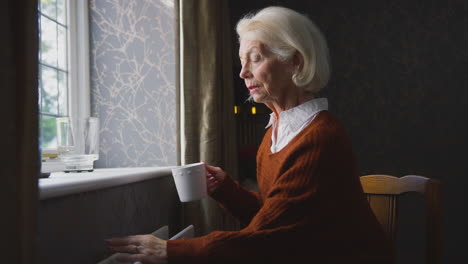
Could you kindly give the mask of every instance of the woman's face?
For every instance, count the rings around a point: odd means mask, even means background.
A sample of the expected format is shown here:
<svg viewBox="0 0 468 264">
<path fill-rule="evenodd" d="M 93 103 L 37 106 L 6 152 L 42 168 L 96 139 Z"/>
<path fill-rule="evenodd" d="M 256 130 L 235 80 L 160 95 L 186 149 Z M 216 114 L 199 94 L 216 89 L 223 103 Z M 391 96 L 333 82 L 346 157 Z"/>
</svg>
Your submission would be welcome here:
<svg viewBox="0 0 468 264">
<path fill-rule="evenodd" d="M 292 64 L 286 61 L 281 61 L 276 55 L 269 51 L 265 45 L 258 40 L 241 39 L 240 44 L 239 55 L 242 66 L 240 76 L 244 81 L 252 97 L 255 102 L 267 104 L 272 103 L 279 103 L 287 98 L 288 94 L 296 88 L 292 80 Z"/>
</svg>

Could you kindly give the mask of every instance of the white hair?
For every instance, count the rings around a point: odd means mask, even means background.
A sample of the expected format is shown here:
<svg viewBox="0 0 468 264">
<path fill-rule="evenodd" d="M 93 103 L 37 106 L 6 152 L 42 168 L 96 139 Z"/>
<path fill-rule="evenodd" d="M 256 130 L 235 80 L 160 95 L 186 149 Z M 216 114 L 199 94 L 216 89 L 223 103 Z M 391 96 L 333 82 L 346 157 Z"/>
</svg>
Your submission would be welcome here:
<svg viewBox="0 0 468 264">
<path fill-rule="evenodd" d="M 330 65 L 328 48 L 324 37 L 317 26 L 306 16 L 287 8 L 281 7 L 267 7 L 256 13 L 245 15 L 237 24 L 236 29 L 239 39 L 246 39 L 257 40 L 261 42 L 273 53 L 277 55 L 280 59 L 285 61 L 291 59 L 297 51 L 303 59 L 303 67 L 299 69 L 293 74 L 292 78 L 296 86 L 303 88 L 307 92 L 316 93 L 328 83 L 330 76 Z"/>
</svg>

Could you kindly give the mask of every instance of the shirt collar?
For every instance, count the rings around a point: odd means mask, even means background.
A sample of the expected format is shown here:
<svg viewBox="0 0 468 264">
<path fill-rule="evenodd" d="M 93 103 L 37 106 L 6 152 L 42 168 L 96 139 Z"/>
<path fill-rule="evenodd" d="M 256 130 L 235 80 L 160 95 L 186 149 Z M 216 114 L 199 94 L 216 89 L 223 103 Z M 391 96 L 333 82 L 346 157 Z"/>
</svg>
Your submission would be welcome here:
<svg viewBox="0 0 468 264">
<path fill-rule="evenodd" d="M 287 110 L 280 113 L 281 126 L 285 125 L 290 127 L 293 131 L 297 130 L 311 117 L 323 110 L 328 110 L 328 100 L 325 98 L 316 98 L 302 104 Z M 276 120 L 274 113 L 271 113 L 269 122 L 265 128 L 271 127 Z"/>
</svg>

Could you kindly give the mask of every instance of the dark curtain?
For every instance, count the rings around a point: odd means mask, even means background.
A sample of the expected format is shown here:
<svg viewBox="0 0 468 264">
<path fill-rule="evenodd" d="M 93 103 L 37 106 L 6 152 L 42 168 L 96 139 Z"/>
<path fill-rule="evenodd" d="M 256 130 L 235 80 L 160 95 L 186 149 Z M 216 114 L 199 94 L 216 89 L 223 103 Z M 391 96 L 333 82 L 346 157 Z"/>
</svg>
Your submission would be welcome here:
<svg viewBox="0 0 468 264">
<path fill-rule="evenodd" d="M 181 164 L 186 164 L 204 161 L 208 164 L 221 167 L 233 177 L 237 178 L 237 156 L 235 123 L 233 111 L 234 103 L 234 96 L 232 70 L 231 25 L 230 27 L 228 4 L 226 0 L 177 0 L 176 4 L 178 57 L 178 98 L 180 139 L 179 143 Z M 184 225 L 193 224 L 196 230 L 196 235 L 202 235 L 214 230 L 238 229 L 238 223 L 220 208 L 214 200 L 208 198 L 201 201 L 184 204 Z"/>
<path fill-rule="evenodd" d="M 1 247 L 1 263 L 30 264 L 36 262 L 36 248 L 38 193 L 37 181 L 38 177 L 40 160 L 38 150 L 38 80 L 38 51 L 37 0 L 7 0 L 2 2 L 2 8 L 0 8 L 0 25 L 2 36 L 0 52 L 1 56 L 0 64 L 1 100 L 0 104 L 2 116 L 0 134 L 1 149 L 0 154 L 2 164 L 0 167 L 2 179 L 0 190 L 0 202 L 2 210 L 2 216 L 0 221 Z"/>
</svg>

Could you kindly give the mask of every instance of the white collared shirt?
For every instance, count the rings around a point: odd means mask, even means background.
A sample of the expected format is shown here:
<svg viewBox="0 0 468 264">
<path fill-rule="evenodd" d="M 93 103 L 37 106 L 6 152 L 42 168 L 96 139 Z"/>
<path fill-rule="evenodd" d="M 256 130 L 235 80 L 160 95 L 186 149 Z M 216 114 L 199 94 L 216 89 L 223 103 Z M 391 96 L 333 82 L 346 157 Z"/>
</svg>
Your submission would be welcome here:
<svg viewBox="0 0 468 264">
<path fill-rule="evenodd" d="M 308 125 L 312 122 L 316 115 L 321 111 L 328 110 L 328 100 L 325 98 L 316 98 L 290 109 L 281 112 L 279 116 L 280 121 L 278 126 L 274 113 L 271 113 L 269 122 L 266 128 L 273 126 L 271 150 L 272 153 L 276 153 L 286 146 L 290 141 Z M 275 128 L 277 131 L 277 136 L 275 140 L 274 133 Z"/>
</svg>

